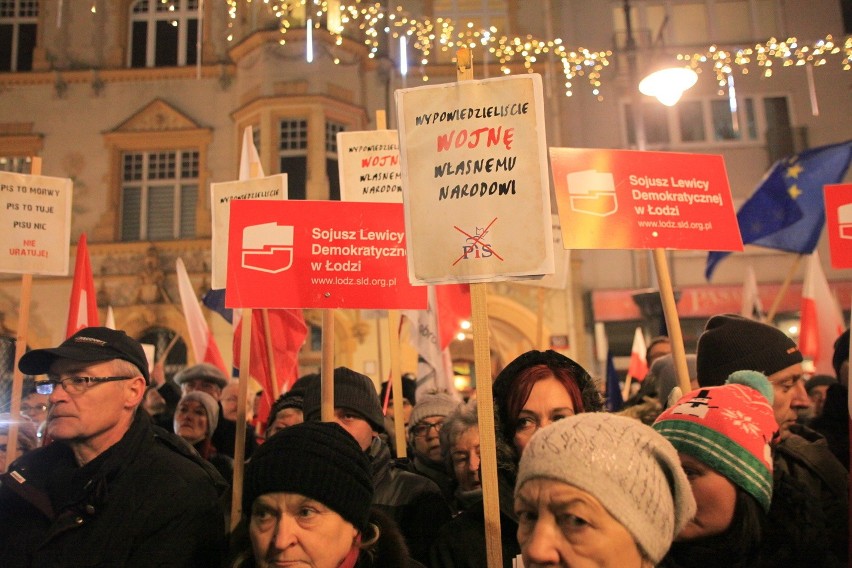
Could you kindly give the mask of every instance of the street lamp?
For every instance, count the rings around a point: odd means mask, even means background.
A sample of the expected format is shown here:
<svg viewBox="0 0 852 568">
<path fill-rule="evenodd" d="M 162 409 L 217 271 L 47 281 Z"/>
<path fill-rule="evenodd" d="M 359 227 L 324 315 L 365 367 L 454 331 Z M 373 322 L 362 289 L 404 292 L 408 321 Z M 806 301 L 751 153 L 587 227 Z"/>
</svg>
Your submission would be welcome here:
<svg viewBox="0 0 852 568">
<path fill-rule="evenodd" d="M 694 86 L 697 81 L 697 75 L 695 71 L 686 67 L 665 67 L 652 72 L 639 82 L 639 91 L 645 95 L 655 97 L 663 104 L 667 106 L 674 106 L 680 99 L 684 91 Z"/>
</svg>

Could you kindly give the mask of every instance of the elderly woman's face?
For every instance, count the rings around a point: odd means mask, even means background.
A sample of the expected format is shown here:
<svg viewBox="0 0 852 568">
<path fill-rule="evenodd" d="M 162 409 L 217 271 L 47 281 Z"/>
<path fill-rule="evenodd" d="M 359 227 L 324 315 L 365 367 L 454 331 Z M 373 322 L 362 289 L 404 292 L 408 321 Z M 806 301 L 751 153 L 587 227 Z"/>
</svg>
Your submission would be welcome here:
<svg viewBox="0 0 852 568">
<path fill-rule="evenodd" d="M 313 568 L 337 568 L 352 549 L 358 532 L 353 525 L 345 520 L 338 514 L 319 502 L 299 494 L 278 492 L 263 494 L 255 500 L 252 507 L 249 531 L 257 568 L 267 568 L 281 566 L 309 566 Z"/>
<path fill-rule="evenodd" d="M 691 519 L 675 539 L 679 541 L 722 534 L 730 525 L 734 517 L 736 498 L 736 489 L 732 482 L 699 460 L 687 454 L 679 452 L 680 461 L 689 481 L 696 502 L 697 508 L 695 517 Z"/>
<path fill-rule="evenodd" d="M 551 376 L 535 383 L 532 388 L 528 399 L 519 413 L 513 441 L 518 453 L 521 454 L 532 436 L 537 430 L 554 422 L 575 414 L 573 401 L 563 385 L 555 377 Z"/>
<path fill-rule="evenodd" d="M 518 538 L 526 568 L 543 567 L 579 568 L 588 567 L 607 568 L 640 567 L 646 564 L 635 542 L 627 529 L 612 517 L 593 495 L 560 481 L 539 478 L 526 481 L 518 491 L 514 506 L 519 519 Z"/>
<path fill-rule="evenodd" d="M 481 487 L 480 469 L 481 465 L 480 456 L 480 439 L 478 427 L 474 426 L 459 435 L 451 446 L 450 453 L 455 477 L 462 491 L 471 491 Z"/>
<path fill-rule="evenodd" d="M 201 403 L 195 400 L 185 400 L 179 403 L 175 416 L 175 426 L 176 434 L 193 444 L 202 440 L 207 437 L 208 425 L 207 411 Z"/>
</svg>

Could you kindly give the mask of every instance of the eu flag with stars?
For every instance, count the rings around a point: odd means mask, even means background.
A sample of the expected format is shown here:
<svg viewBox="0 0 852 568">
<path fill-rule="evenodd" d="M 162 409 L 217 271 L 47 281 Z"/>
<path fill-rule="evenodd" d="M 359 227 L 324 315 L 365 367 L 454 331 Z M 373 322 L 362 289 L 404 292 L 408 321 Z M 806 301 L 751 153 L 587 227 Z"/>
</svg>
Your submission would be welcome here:
<svg viewBox="0 0 852 568">
<path fill-rule="evenodd" d="M 825 222 L 823 185 L 842 182 L 852 158 L 852 139 L 841 143 L 814 148 L 777 161 L 766 174 L 755 192 L 742 206 L 737 214 L 743 244 L 750 244 L 802 254 L 811 254 L 817 245 Z M 708 254 L 705 276 L 709 281 L 718 262 L 731 253 L 714 251 Z"/>
</svg>

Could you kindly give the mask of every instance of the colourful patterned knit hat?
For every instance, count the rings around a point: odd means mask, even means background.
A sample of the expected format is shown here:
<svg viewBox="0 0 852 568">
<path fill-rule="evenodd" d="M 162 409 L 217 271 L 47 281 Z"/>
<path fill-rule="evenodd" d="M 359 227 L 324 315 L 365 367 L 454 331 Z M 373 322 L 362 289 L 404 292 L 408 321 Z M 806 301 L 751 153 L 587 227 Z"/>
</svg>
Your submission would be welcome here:
<svg viewBox="0 0 852 568">
<path fill-rule="evenodd" d="M 755 371 L 738 371 L 730 376 L 724 386 L 700 388 L 684 396 L 674 405 L 662 413 L 652 427 L 669 440 L 676 449 L 701 461 L 750 494 L 768 511 L 771 502 L 773 481 L 773 464 L 769 445 L 778 429 L 771 404 L 773 397 L 772 387 L 764 375 Z"/>
</svg>

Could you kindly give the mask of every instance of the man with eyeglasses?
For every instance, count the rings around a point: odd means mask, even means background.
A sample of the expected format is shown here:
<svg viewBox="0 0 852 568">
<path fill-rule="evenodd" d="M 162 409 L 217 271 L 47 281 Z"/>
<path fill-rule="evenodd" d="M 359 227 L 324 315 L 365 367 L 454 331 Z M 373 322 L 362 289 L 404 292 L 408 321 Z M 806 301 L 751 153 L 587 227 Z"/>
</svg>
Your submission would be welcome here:
<svg viewBox="0 0 852 568">
<path fill-rule="evenodd" d="M 82 328 L 58 347 L 30 351 L 19 360 L 19 369 L 26 374 L 41 375 L 35 383 L 37 392 L 48 396 L 47 434 L 54 443 L 21 456 L 0 479 L 0 567 L 109 565 L 120 566 L 215 566 L 220 564 L 225 532 L 224 517 L 219 498 L 226 486 L 217 472 L 174 435 L 152 425 L 140 406 L 150 379 L 146 357 L 139 343 L 122 332 L 101 327 Z"/>
<path fill-rule="evenodd" d="M 439 488 L 430 480 L 407 471 L 392 459 L 389 447 L 379 435 L 384 431 L 381 405 L 374 382 L 367 376 L 345 367 L 339 367 L 334 370 L 334 421 L 343 427 L 358 443 L 370 461 L 374 488 L 373 506 L 387 514 L 395 521 L 406 540 L 411 556 L 424 564 L 428 563 L 428 552 L 441 526 L 450 520 L 450 511 L 444 503 Z M 321 380 L 319 375 L 314 375 L 306 381 L 303 405 L 304 418 L 306 422 L 319 421 L 321 417 Z"/>
<path fill-rule="evenodd" d="M 454 485 L 448 471 L 446 462 L 442 456 L 439 434 L 445 418 L 459 406 L 459 402 L 447 393 L 440 392 L 431 394 L 421 395 L 411 414 L 410 425 L 408 431 L 408 442 L 413 451 L 413 458 L 411 462 L 411 471 L 429 478 L 438 485 L 448 505 L 453 499 Z"/>
<path fill-rule="evenodd" d="M 48 399 L 47 395 L 43 395 L 36 392 L 35 388 L 33 388 L 22 397 L 20 409 L 21 414 L 28 417 L 34 424 L 38 425 L 45 421 L 47 417 Z"/>
</svg>

